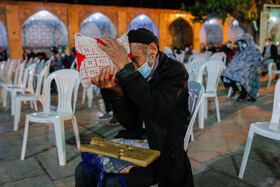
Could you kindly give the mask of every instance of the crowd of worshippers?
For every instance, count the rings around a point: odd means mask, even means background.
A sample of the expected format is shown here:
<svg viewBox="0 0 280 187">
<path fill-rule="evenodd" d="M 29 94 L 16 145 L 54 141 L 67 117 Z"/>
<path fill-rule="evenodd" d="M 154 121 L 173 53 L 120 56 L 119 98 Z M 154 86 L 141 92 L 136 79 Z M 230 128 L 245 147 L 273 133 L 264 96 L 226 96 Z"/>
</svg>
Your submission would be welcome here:
<svg viewBox="0 0 280 187">
<path fill-rule="evenodd" d="M 223 52 L 226 54 L 227 58 L 227 64 L 231 61 L 236 52 L 238 48 L 236 44 L 235 44 L 230 41 L 229 41 L 224 44 L 220 45 L 217 45 L 217 46 L 212 43 L 207 44 L 209 45 L 201 44 L 200 49 L 200 53 L 205 53 L 203 52 L 209 51 L 213 54 L 217 52 Z M 167 47 L 164 47 L 163 52 L 168 55 L 167 56 L 171 58 L 176 59 L 184 63 L 190 62 L 189 61 L 190 56 L 196 53 L 198 53 L 198 51 L 193 50 L 193 49 L 192 45 L 186 45 L 185 47 L 181 48 L 175 46 L 172 51 L 171 48 Z"/>
<path fill-rule="evenodd" d="M 73 47 L 71 50 L 67 47 L 63 50 L 59 49 L 55 46 L 50 49 L 50 54 L 49 52 L 41 51 L 35 53 L 33 49 L 29 50 L 29 51 L 25 49 L 23 52 L 23 59 L 27 61 L 27 62 L 31 59 L 37 58 L 37 59 L 41 60 L 45 60 L 45 62 L 51 58 L 50 71 L 50 73 L 62 69 L 70 69 L 71 66 L 74 61 L 75 57 L 75 50 Z"/>
</svg>

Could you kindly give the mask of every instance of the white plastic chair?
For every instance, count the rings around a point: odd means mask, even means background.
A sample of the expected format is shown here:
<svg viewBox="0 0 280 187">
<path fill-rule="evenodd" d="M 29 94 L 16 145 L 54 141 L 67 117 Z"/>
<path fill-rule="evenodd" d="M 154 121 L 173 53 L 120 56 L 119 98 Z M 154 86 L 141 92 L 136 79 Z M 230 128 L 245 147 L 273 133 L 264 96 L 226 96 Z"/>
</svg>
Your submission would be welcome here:
<svg viewBox="0 0 280 187">
<path fill-rule="evenodd" d="M 204 57 L 206 60 L 207 62 L 209 60 L 212 54 L 212 52 L 210 51 L 206 51 L 200 55 L 200 57 Z"/>
<path fill-rule="evenodd" d="M 36 111 L 38 110 L 36 101 L 39 100 L 41 103 L 43 107 L 44 105 L 44 95 L 42 94 L 44 91 L 44 87 L 42 90 L 42 83 L 44 79 L 44 83 L 45 82 L 48 75 L 48 66 L 45 66 L 44 68 L 39 75 L 37 82 L 37 84 L 35 94 L 30 93 L 24 94 L 20 94 L 16 95 L 14 99 L 15 101 L 15 109 L 12 109 L 15 111 L 14 120 L 14 131 L 17 131 L 18 129 L 18 123 L 20 119 L 21 109 L 21 102 L 25 101 L 34 102 L 35 110 Z"/>
<path fill-rule="evenodd" d="M 2 84 L 3 89 L 2 92 L 2 103 L 3 107 L 6 107 L 7 105 L 7 88 L 10 87 L 21 87 L 23 86 L 23 82 L 22 78 L 23 78 L 24 67 L 25 65 L 25 61 L 23 61 L 17 68 L 15 72 L 15 75 L 13 84 Z"/>
<path fill-rule="evenodd" d="M 36 64 L 31 64 L 25 69 L 24 73 L 23 82 L 22 86 L 16 87 L 7 87 L 7 92 L 11 92 L 10 93 L 10 97 L 8 97 L 8 93 L 7 94 L 7 98 L 5 98 L 9 101 L 11 100 L 12 109 L 11 110 L 11 114 L 14 115 L 14 110 L 15 108 L 14 103 L 15 105 L 14 99 L 18 92 L 24 93 L 27 92 L 34 94 L 33 83 L 33 79 L 36 66 Z M 30 102 L 31 108 L 33 108 L 32 102 L 31 104 Z M 10 104 L 7 104 L 7 108 L 9 105 Z M 5 99 L 4 97 L 3 99 Z"/>
<path fill-rule="evenodd" d="M 190 62 L 187 62 L 193 64 L 196 66 L 196 74 L 198 74 L 200 68 L 206 61 L 207 60 L 203 57 L 198 57 L 196 58 Z"/>
<path fill-rule="evenodd" d="M 213 60 L 207 62 L 203 65 L 200 67 L 198 75 L 196 81 L 202 84 L 203 82 L 203 74 L 205 69 L 207 73 L 206 82 L 206 88 L 203 96 L 204 98 L 200 108 L 199 115 L 199 128 L 204 128 L 204 118 L 207 118 L 208 106 L 208 98 L 211 97 L 215 98 L 215 102 L 217 117 L 217 121 L 220 122 L 220 115 L 219 104 L 217 94 L 217 88 L 220 77 L 221 74 L 225 66 L 223 62 L 219 60 Z"/>
<path fill-rule="evenodd" d="M 267 89 L 269 89 L 272 79 L 273 74 L 280 75 L 280 70 L 275 70 L 276 66 L 276 63 L 269 63 L 268 66 L 268 71 L 269 81 L 267 87 Z M 274 66 L 274 70 L 273 68 Z"/>
<path fill-rule="evenodd" d="M 219 60 L 223 61 L 223 62 L 226 66 L 226 62 L 227 58 L 225 53 L 223 52 L 217 52 L 215 53 L 211 56 L 209 60 Z"/>
<path fill-rule="evenodd" d="M 196 117 L 200 106 L 202 102 L 204 90 L 203 86 L 200 83 L 192 81 L 188 81 L 189 98 L 188 102 L 189 106 L 190 116 L 190 120 L 188 128 L 185 135 L 184 142 L 184 147 L 185 151 L 187 150 L 190 138 L 191 135 L 192 140 L 193 142 L 193 126 L 195 122 Z"/>
<path fill-rule="evenodd" d="M 77 97 L 77 93 L 79 84 L 79 75 L 77 71 L 68 69 L 65 69 L 56 71 L 49 75 L 44 85 L 45 90 L 44 93 L 44 105 L 43 112 L 33 113 L 27 114 L 26 117 L 24 133 L 22 148 L 21 156 L 21 160 L 24 160 L 25 156 L 27 142 L 28 130 L 30 121 L 34 122 L 43 123 L 53 123 L 54 125 L 56 143 L 58 152 L 59 164 L 62 166 L 66 164 L 65 140 L 64 121 L 72 119 L 73 128 L 76 140 L 77 147 L 78 149 L 80 145 L 80 141 L 77 123 L 75 115 L 74 115 Z M 50 111 L 50 89 L 51 83 L 54 78 L 57 86 L 58 92 L 58 105 L 56 111 Z M 72 96 L 72 92 L 74 95 L 73 106 L 71 106 Z"/>
<path fill-rule="evenodd" d="M 1 83 L 0 81 L 0 88 L 2 84 L 12 84 L 12 76 L 14 65 L 13 61 L 8 61 L 5 63 L 4 72 L 4 79 Z"/>
<path fill-rule="evenodd" d="M 175 54 L 176 58 L 176 60 L 180 61 L 178 62 L 183 62 L 184 60 L 185 55 L 183 54 Z"/>
<path fill-rule="evenodd" d="M 192 54 L 194 55 L 191 55 L 188 61 L 189 62 L 191 62 L 196 58 L 200 56 L 196 54 Z"/>
<path fill-rule="evenodd" d="M 239 173 L 238 177 L 242 179 L 244 175 L 245 168 L 247 163 L 253 139 L 254 133 L 255 133 L 262 136 L 276 140 L 280 140 L 280 131 L 279 127 L 280 125 L 279 121 L 280 115 L 280 81 L 278 80 L 276 84 L 274 96 L 274 100 L 273 107 L 272 116 L 270 122 L 263 122 L 251 123 L 250 127 L 245 148 Z"/>
<path fill-rule="evenodd" d="M 187 64 L 184 64 L 187 71 L 189 75 L 189 77 L 188 81 L 194 81 L 196 77 L 197 73 L 196 70 L 197 72 L 196 68 L 197 69 L 195 64 L 189 63 L 185 63 Z"/>
</svg>

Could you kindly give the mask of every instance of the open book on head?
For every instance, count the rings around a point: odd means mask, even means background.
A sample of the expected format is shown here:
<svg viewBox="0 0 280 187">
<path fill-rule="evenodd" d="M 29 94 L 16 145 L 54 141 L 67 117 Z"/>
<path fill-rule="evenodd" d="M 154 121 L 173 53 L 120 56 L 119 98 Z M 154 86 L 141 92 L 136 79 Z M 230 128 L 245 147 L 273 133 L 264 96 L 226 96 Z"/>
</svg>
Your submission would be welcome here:
<svg viewBox="0 0 280 187">
<path fill-rule="evenodd" d="M 103 45 L 105 45 L 100 39 L 88 37 L 83 35 L 79 33 L 75 33 L 74 35 L 75 39 L 75 45 L 77 62 L 78 70 L 80 75 L 80 79 L 83 87 L 88 88 L 92 85 L 91 80 L 92 78 L 98 76 L 101 72 L 102 69 L 107 67 L 111 67 L 111 71 L 115 65 L 113 63 L 111 59 L 97 44 L 99 43 Z M 130 51 L 128 38 L 127 34 L 123 34 L 120 38 L 116 39 L 126 50 L 128 54 L 128 59 L 130 55 Z"/>
</svg>

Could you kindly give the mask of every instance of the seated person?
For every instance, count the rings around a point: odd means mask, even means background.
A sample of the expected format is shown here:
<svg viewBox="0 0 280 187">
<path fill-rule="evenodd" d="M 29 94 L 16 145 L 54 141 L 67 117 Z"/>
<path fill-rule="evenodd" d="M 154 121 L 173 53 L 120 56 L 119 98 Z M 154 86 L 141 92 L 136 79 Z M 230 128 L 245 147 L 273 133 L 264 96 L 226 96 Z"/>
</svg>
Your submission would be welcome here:
<svg viewBox="0 0 280 187">
<path fill-rule="evenodd" d="M 117 137 L 136 139 L 143 137 L 143 126 L 145 126 L 148 143 L 150 148 L 161 151 L 161 156 L 154 162 L 150 165 L 146 167 L 133 167 L 128 173 L 123 175 L 125 182 L 128 187 L 146 187 L 158 183 L 159 186 L 193 186 L 193 179 L 191 167 L 189 159 L 183 147 L 185 133 L 189 122 L 188 99 L 188 74 L 183 64 L 166 56 L 165 54 L 159 51 L 159 47 L 158 38 L 151 32 L 145 29 L 139 29 L 135 30 L 131 30 L 128 34 L 131 52 L 131 62 L 129 62 L 126 50 L 112 38 L 103 38 L 101 39 L 107 46 L 99 45 L 110 57 L 120 71 L 114 70 L 112 78 L 109 80 L 110 68 L 104 68 L 100 76 L 92 79 L 92 83 L 101 88 L 111 90 L 111 95 L 113 111 L 121 125 L 126 129 L 124 131 L 120 131 Z M 97 186 L 97 181 L 94 175 L 87 170 L 81 162 L 76 169 L 75 178 L 77 187 L 84 186 Z M 118 176 L 114 175 L 106 178 L 104 186 L 121 186 Z"/>
<path fill-rule="evenodd" d="M 263 72 L 262 71 L 262 76 L 265 76 L 267 74 L 268 70 L 267 68 L 269 63 L 273 63 L 273 62 L 277 63 L 277 69 L 280 70 L 280 66 L 277 62 L 277 47 L 273 44 L 271 39 L 270 38 L 266 38 L 265 42 L 265 46 L 262 54 L 263 60 L 261 62 L 260 68 L 261 68 Z"/>
<path fill-rule="evenodd" d="M 226 65 L 228 65 L 233 58 L 234 54 L 234 52 L 232 48 L 232 43 L 233 42 L 229 41 L 221 48 L 221 52 L 222 51 L 226 54 L 227 58 L 226 61 Z"/>
<path fill-rule="evenodd" d="M 247 101 L 256 101 L 258 91 L 259 87 L 259 79 L 258 68 L 260 64 L 261 59 L 261 55 L 260 51 L 255 43 L 254 44 L 253 37 L 249 34 L 245 34 L 238 40 L 238 50 L 232 60 L 222 74 L 224 82 L 233 88 L 233 92 L 232 97 L 241 90 L 236 86 L 236 82 L 240 82 L 242 89 L 237 101 L 242 101 L 246 99 L 247 95 L 251 96 Z"/>
</svg>

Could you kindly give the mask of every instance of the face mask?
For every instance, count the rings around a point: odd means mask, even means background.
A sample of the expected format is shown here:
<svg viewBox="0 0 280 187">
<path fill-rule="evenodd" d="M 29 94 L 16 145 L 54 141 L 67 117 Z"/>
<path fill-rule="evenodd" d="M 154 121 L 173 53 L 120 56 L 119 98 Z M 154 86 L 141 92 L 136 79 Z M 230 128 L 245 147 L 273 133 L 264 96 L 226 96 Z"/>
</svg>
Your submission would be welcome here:
<svg viewBox="0 0 280 187">
<path fill-rule="evenodd" d="M 226 47 L 229 48 L 230 48 L 230 44 L 227 44 Z"/>
<path fill-rule="evenodd" d="M 247 46 L 247 44 L 243 43 L 242 46 L 242 47 L 244 50 Z"/>
<path fill-rule="evenodd" d="M 151 68 L 148 64 L 149 61 L 149 58 L 151 58 L 149 54 L 149 49 L 148 47 L 147 56 L 147 60 L 142 66 L 138 68 L 138 70 L 145 79 L 149 76 L 153 68 L 154 64 L 154 61 L 152 66 Z"/>
<path fill-rule="evenodd" d="M 189 50 L 188 46 L 187 48 L 186 46 L 185 51 L 188 52 Z"/>
<path fill-rule="evenodd" d="M 269 46 L 269 42 L 265 42 L 265 45 L 268 46 Z"/>
</svg>

